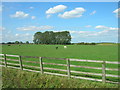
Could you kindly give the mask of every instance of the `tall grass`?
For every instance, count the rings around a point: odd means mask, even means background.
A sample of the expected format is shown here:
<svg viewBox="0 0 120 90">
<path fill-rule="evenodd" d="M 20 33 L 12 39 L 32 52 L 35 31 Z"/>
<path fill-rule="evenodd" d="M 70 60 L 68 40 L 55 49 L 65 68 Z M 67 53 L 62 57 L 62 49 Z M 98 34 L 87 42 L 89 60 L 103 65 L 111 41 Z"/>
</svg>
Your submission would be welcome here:
<svg viewBox="0 0 120 90">
<path fill-rule="evenodd" d="M 39 73 L 30 72 L 19 70 L 7 68 L 2 68 L 2 76 L 3 86 L 1 87 L 6 88 L 118 88 L 118 85 L 116 84 L 112 84 L 108 83 L 104 84 L 99 82 L 91 81 L 76 79 L 64 77 L 49 75 L 44 74 L 42 75 Z"/>
</svg>

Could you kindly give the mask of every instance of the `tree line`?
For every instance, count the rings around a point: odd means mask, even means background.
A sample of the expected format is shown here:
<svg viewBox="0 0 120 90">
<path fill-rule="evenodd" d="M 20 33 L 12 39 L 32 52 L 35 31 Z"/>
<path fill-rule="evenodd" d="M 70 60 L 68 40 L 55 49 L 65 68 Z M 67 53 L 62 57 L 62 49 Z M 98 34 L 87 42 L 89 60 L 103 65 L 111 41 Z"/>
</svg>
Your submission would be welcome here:
<svg viewBox="0 0 120 90">
<path fill-rule="evenodd" d="M 8 43 L 2 42 L 2 44 L 30 44 L 30 42 L 28 41 L 24 42 L 20 41 L 16 41 L 14 42 L 6 42 Z"/>
<path fill-rule="evenodd" d="M 77 45 L 96 45 L 98 43 L 91 42 L 93 43 L 81 42 L 79 43 L 74 43 Z"/>
<path fill-rule="evenodd" d="M 34 38 L 33 42 L 36 44 L 70 44 L 71 42 L 71 36 L 69 32 L 69 31 L 55 32 L 51 31 L 47 31 L 45 32 L 37 32 L 34 34 Z"/>
</svg>

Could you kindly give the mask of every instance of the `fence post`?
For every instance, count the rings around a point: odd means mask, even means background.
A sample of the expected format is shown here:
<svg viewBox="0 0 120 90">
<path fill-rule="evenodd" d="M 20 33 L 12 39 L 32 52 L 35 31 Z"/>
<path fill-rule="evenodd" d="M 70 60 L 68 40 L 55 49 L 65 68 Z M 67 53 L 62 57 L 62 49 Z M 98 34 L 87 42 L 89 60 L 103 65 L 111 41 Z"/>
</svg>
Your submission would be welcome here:
<svg viewBox="0 0 120 90">
<path fill-rule="evenodd" d="M 43 68 L 42 57 L 39 57 L 40 63 L 40 69 L 42 75 L 43 73 Z"/>
<path fill-rule="evenodd" d="M 102 66 L 102 82 L 105 83 L 106 81 L 106 71 L 105 68 L 106 70 L 106 65 L 105 61 L 103 61 Z"/>
<path fill-rule="evenodd" d="M 5 53 L 4 55 L 4 62 L 6 68 L 7 66 L 6 55 Z"/>
<path fill-rule="evenodd" d="M 67 59 L 67 72 L 69 79 L 70 77 L 70 61 L 71 60 Z"/>
<path fill-rule="evenodd" d="M 21 56 L 19 56 L 19 61 L 21 70 L 23 70 L 22 61 Z"/>
</svg>

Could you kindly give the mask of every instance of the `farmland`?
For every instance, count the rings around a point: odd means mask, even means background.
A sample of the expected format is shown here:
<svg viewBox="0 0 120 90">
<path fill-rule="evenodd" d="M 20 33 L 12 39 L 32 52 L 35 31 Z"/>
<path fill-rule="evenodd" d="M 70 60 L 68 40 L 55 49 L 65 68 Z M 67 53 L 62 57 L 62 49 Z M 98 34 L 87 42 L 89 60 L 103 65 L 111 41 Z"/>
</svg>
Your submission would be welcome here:
<svg viewBox="0 0 120 90">
<path fill-rule="evenodd" d="M 116 45 L 94 45 L 96 46 L 92 45 L 67 45 L 68 48 L 66 49 L 63 48 L 64 45 L 20 45 L 22 46 L 16 45 L 7 46 L 9 45 L 3 45 L 2 48 L 2 53 L 7 54 L 19 55 L 30 56 L 35 56 L 50 57 L 67 58 L 72 58 L 83 59 L 100 60 L 113 61 L 117 61 L 118 59 L 118 46 Z M 57 46 L 59 47 L 56 51 L 55 47 Z"/>
<path fill-rule="evenodd" d="M 7 45 L 3 45 L 2 48 L 2 53 L 5 54 L 17 55 L 26 56 L 36 56 L 47 57 L 64 58 L 84 59 L 93 60 L 111 61 L 118 61 L 118 46 L 116 45 L 67 45 L 67 47 L 68 48 L 64 49 L 64 45 L 13 45 L 9 46 Z M 88 66 L 101 67 L 101 63 L 83 62 L 77 62 L 71 61 L 70 63 L 74 65 Z M 82 68 L 77 68 L 71 67 L 71 70 L 81 71 L 84 72 L 89 72 L 100 73 L 103 71 L 101 70 L 90 69 Z M 22 58 L 23 64 L 35 66 L 39 66 L 39 64 L 31 63 L 27 63 L 23 61 L 25 61 L 29 60 L 30 61 L 39 61 L 38 59 L 32 58 Z M 43 61 L 49 63 L 66 64 L 66 61 L 60 60 L 47 59 L 43 59 Z M 100 79 L 102 78 L 99 76 L 95 76 L 82 74 L 78 74 L 72 73 L 72 75 L 80 76 L 89 77 Z M 48 65 L 44 65 L 44 67 L 54 68 L 61 69 L 66 69 L 66 67 L 64 66 Z M 118 65 L 116 64 L 107 64 L 106 67 L 109 68 L 118 68 Z M 107 74 L 119 75 L 117 71 L 106 71 Z M 105 79 L 112 81 L 118 81 L 118 78 L 112 77 L 108 77 Z M 45 70 L 45 71 L 57 73 L 66 74 L 65 72 L 59 71 Z M 58 49 L 54 48 L 57 47 L 58 47 Z M 18 62 L 13 62 L 16 63 L 20 63 Z M 10 61 L 8 62 L 12 62 L 14 61 Z M 38 70 L 39 72 L 39 69 L 35 69 Z M 16 59 L 18 58 L 13 58 Z M 9 56 L 8 58 L 10 58 Z"/>
</svg>

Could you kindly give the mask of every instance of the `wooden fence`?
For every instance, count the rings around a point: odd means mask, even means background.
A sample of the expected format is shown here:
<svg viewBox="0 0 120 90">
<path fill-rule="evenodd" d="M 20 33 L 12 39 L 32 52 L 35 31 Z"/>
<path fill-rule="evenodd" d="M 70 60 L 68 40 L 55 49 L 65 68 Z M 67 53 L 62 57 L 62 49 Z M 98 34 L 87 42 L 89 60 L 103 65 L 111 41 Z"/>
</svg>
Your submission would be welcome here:
<svg viewBox="0 0 120 90">
<path fill-rule="evenodd" d="M 26 56 L 12 55 L 4 54 L 0 54 L 0 56 L 3 56 L 0 59 L 4 60 L 5 61 L 0 63 L 2 63 L 5 64 L 0 66 L 7 67 L 16 68 L 18 69 L 30 71 L 35 72 L 40 72 L 42 75 L 43 73 L 48 74 L 62 76 L 66 76 L 70 78 L 76 78 L 90 80 L 96 81 L 100 81 L 104 83 L 108 82 L 111 83 L 117 83 L 119 82 L 107 81 L 106 78 L 107 76 L 112 77 L 118 77 L 116 78 L 120 77 L 120 76 L 116 75 L 106 74 L 106 70 L 117 71 L 119 70 L 114 68 L 106 68 L 106 64 L 108 63 L 109 64 L 120 64 L 120 62 L 115 62 L 105 61 L 89 60 L 77 59 L 61 58 L 56 58 L 44 57 L 30 56 Z M 91 67 L 87 66 L 71 65 L 70 63 L 71 61 L 82 62 L 91 62 L 99 63 L 103 64 L 101 66 L 103 67 Z M 94 73 L 88 72 L 74 71 L 69 68 L 71 67 L 77 67 L 82 68 L 95 69 L 102 70 L 102 73 Z M 23 65 L 23 62 L 22 58 L 36 58 L 40 61 L 39 62 L 33 61 L 24 61 L 24 62 L 35 63 L 39 64 L 40 66 L 40 67 L 28 65 Z M 51 63 L 47 63 L 43 62 L 43 60 L 44 58 L 49 59 L 61 60 L 65 60 L 66 62 L 66 64 L 61 64 Z M 76 76 L 72 76 L 71 73 L 76 73 L 80 74 L 93 75 L 102 76 L 102 78 L 100 79 L 91 78 L 87 77 Z M 50 68 L 42 66 L 45 64 L 50 65 L 66 66 L 67 68 L 66 70 L 62 69 Z M 49 70 L 55 70 L 60 71 L 67 72 L 67 75 L 58 73 L 45 72 L 44 70 L 46 69 Z M 29 67 L 40 69 L 39 71 L 35 70 L 29 69 L 24 68 L 24 66 Z M 10 59 L 6 58 L 7 56 L 12 57 L 16 57 L 20 59 L 18 60 L 14 59 Z M 15 64 L 7 62 L 8 61 L 19 61 L 19 64 Z M 9 65 L 19 65 L 19 67 L 11 66 Z"/>
</svg>

